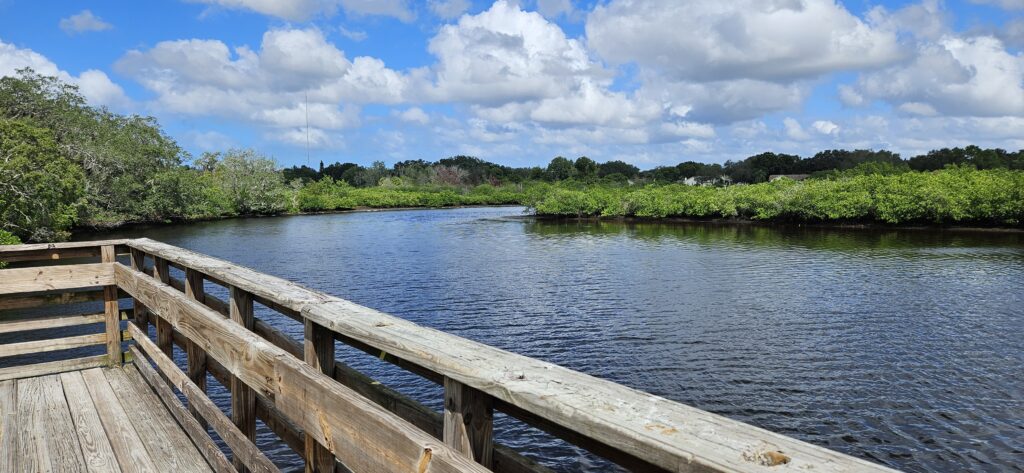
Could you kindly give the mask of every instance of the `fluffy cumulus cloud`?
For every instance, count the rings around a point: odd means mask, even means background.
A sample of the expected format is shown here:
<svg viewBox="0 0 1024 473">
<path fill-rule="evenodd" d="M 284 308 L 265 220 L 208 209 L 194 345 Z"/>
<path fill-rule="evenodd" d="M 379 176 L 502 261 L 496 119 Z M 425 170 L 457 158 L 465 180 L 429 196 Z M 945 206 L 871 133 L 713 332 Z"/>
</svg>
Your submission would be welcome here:
<svg viewBox="0 0 1024 473">
<path fill-rule="evenodd" d="M 848 92 L 849 96 L 889 102 L 902 112 L 915 115 L 978 116 L 1024 116 L 1024 55 L 1009 52 L 1000 40 L 989 36 L 967 37 L 948 36 L 936 42 L 922 43 L 913 61 L 883 70 L 864 74 L 857 83 L 855 91 Z"/>
<path fill-rule="evenodd" d="M 116 70 L 135 79 L 156 95 L 154 104 L 157 109 L 180 114 L 206 116 L 220 116 L 245 120 L 278 130 L 270 134 L 289 142 L 295 142 L 293 131 L 304 127 L 307 119 L 318 138 L 314 144 L 326 145 L 333 142 L 327 138 L 327 131 L 347 128 L 360 124 L 359 105 L 365 103 L 399 103 L 407 87 L 408 78 L 386 67 L 382 61 L 369 57 L 358 57 L 350 60 L 315 28 L 270 30 L 264 34 L 259 50 L 242 47 L 232 49 L 217 40 L 183 40 L 162 42 L 147 50 L 131 50 L 114 65 Z"/>
<path fill-rule="evenodd" d="M 54 76 L 78 86 L 82 94 L 92 106 L 104 106 L 123 111 L 132 108 L 132 103 L 119 85 L 110 80 L 106 73 L 94 69 L 86 70 L 76 77 L 62 70 L 54 63 L 44 56 L 30 49 L 18 47 L 0 40 L 0 77 L 16 75 L 18 70 L 24 68 L 30 68 L 43 75 Z"/>
<path fill-rule="evenodd" d="M 66 33 L 71 34 L 75 34 L 87 32 L 109 30 L 114 26 L 104 21 L 99 17 L 95 15 L 89 10 L 83 10 L 82 12 L 60 20 L 59 27 Z"/>
<path fill-rule="evenodd" d="M 744 0 L 732 2 L 701 0 L 682 2 L 671 0 L 614 0 L 606 5 L 598 6 L 589 16 L 586 26 L 589 43 L 604 59 L 619 63 L 634 63 L 655 68 L 672 78 L 699 82 L 738 79 L 785 81 L 813 77 L 832 72 L 884 65 L 899 59 L 902 53 L 897 36 L 890 31 L 873 28 L 832 0 Z"/>
</svg>

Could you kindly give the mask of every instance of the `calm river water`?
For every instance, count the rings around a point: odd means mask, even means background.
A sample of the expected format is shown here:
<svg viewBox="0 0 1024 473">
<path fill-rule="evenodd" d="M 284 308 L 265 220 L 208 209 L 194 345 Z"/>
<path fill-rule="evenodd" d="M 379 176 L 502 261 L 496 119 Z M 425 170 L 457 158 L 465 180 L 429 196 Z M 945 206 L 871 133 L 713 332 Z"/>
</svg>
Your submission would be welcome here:
<svg viewBox="0 0 1024 473">
<path fill-rule="evenodd" d="M 859 457 L 910 471 L 1023 471 L 1024 442 L 1024 234 L 857 230 L 693 224 L 572 223 L 532 221 L 518 208 L 473 208 L 448 210 L 401 211 L 233 220 L 133 230 L 105 236 L 146 236 L 222 258 L 454 334 L 549 361 Z M 607 464 L 508 419 L 498 419 L 497 436 L 560 471 L 607 471 Z M 386 383 L 438 409 L 441 405 L 440 389 L 411 375 L 403 374 L 362 353 L 339 349 L 339 356 Z M 272 322 L 301 338 L 301 326 L 280 316 Z M 283 466 L 295 460 L 278 448 L 274 459 Z M 273 437 L 263 435 L 264 446 L 272 448 Z M 225 403 L 223 390 L 213 393 Z"/>
</svg>

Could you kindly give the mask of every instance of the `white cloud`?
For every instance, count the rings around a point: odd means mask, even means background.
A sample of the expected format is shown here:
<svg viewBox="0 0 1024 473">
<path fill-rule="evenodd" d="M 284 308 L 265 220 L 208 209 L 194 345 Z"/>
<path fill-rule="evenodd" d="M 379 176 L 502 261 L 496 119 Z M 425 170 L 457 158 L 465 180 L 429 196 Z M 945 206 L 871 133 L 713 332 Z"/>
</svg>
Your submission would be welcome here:
<svg viewBox="0 0 1024 473">
<path fill-rule="evenodd" d="M 673 79 L 701 82 L 740 79 L 783 81 L 817 77 L 830 72 L 882 66 L 900 59 L 903 53 L 894 32 L 873 28 L 833 0 L 742 0 L 731 2 L 704 0 L 681 2 L 674 0 L 612 0 L 609 4 L 597 6 L 587 19 L 586 29 L 589 45 L 604 58 L 615 63 L 634 63 L 655 69 Z"/>
<path fill-rule="evenodd" d="M 420 107 L 413 107 L 396 114 L 402 121 L 424 125 L 430 123 L 430 118 Z"/>
<path fill-rule="evenodd" d="M 110 30 L 113 26 L 110 23 L 104 22 L 100 17 L 96 16 L 89 10 L 84 10 L 69 17 L 61 19 L 58 26 L 67 34 L 76 34 L 86 32 Z"/>
<path fill-rule="evenodd" d="M 997 6 L 1004 9 L 1009 10 L 1019 10 L 1024 9 L 1024 0 L 969 0 L 973 3 L 978 4 L 987 4 Z"/>
<path fill-rule="evenodd" d="M 819 120 L 812 123 L 812 128 L 822 135 L 834 135 L 838 134 L 840 130 L 840 126 L 833 122 L 828 120 Z"/>
<path fill-rule="evenodd" d="M 428 5 L 430 9 L 434 14 L 443 19 L 451 19 L 459 17 L 471 7 L 469 0 L 429 0 Z"/>
<path fill-rule="evenodd" d="M 40 74 L 57 77 L 69 83 L 79 86 L 81 93 L 90 105 L 97 106 L 104 106 L 119 110 L 126 110 L 133 106 L 132 102 L 125 94 L 122 88 L 111 80 L 104 72 L 92 69 L 85 71 L 77 77 L 59 69 L 57 65 L 44 56 L 30 49 L 19 48 L 13 45 L 0 40 L 0 76 L 11 76 L 16 75 L 16 70 L 28 67 Z"/>
<path fill-rule="evenodd" d="M 357 126 L 360 122 L 358 103 L 400 103 L 407 88 L 408 78 L 388 68 L 377 58 L 359 57 L 349 61 L 343 52 L 327 41 L 318 29 L 273 29 L 265 33 L 258 52 L 242 46 L 232 50 L 222 42 L 213 40 L 185 40 L 161 42 L 149 50 L 128 52 L 114 65 L 118 71 L 135 79 L 157 95 L 154 104 L 160 110 L 187 115 L 216 116 L 241 119 L 280 130 L 267 135 L 277 139 L 290 140 L 294 134 L 287 130 L 305 126 L 307 107 L 310 125 L 322 130 L 335 130 Z M 318 139 L 316 145 L 333 146 L 334 140 Z"/>
<path fill-rule="evenodd" d="M 1024 56 L 1008 52 L 998 39 L 988 36 L 965 38 L 948 36 L 936 43 L 922 43 L 916 57 L 909 64 L 896 66 L 881 71 L 864 74 L 858 82 L 857 92 L 867 98 L 889 101 L 910 113 L 919 113 L 927 109 L 949 116 L 1024 116 Z"/>
<path fill-rule="evenodd" d="M 340 0 L 345 12 L 351 15 L 362 16 L 387 16 L 396 18 L 404 22 L 410 22 L 414 20 L 415 16 L 405 0 Z"/>
<path fill-rule="evenodd" d="M 360 16 L 377 15 L 394 17 L 406 22 L 412 21 L 415 17 L 405 0 L 185 0 L 190 2 L 207 4 L 229 9 L 247 10 L 292 21 L 306 21 L 318 15 L 329 17 L 335 15 L 340 5 L 349 15 Z"/>
<path fill-rule="evenodd" d="M 353 30 L 348 29 L 343 26 L 339 26 L 338 31 L 341 35 L 349 39 L 357 42 L 361 42 L 367 39 L 368 35 L 365 31 Z"/>
<path fill-rule="evenodd" d="M 184 137 L 186 141 L 197 147 L 200 151 L 218 151 L 237 147 L 236 142 L 230 137 L 222 133 L 215 131 L 190 131 L 185 133 Z"/>
<path fill-rule="evenodd" d="M 810 139 L 811 137 L 802 127 L 798 121 L 792 118 L 788 117 L 783 120 L 786 136 L 794 140 L 802 141 Z"/>
<path fill-rule="evenodd" d="M 337 0 L 185 0 L 191 2 L 213 5 L 228 9 L 238 9 L 247 10 L 292 21 L 305 21 L 318 14 L 333 15 L 337 10 Z"/>
</svg>

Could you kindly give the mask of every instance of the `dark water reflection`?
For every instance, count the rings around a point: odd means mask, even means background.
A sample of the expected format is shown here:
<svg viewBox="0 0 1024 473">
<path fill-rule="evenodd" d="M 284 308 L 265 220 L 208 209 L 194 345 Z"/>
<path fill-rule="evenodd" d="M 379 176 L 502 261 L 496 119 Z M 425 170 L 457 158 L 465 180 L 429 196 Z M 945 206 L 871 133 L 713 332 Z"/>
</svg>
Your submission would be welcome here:
<svg viewBox="0 0 1024 473">
<path fill-rule="evenodd" d="M 910 471 L 1019 471 L 1024 461 L 1024 236 L 1017 234 L 815 229 L 784 227 L 545 222 L 519 218 L 520 208 L 367 213 L 236 220 L 132 230 L 124 236 L 146 236 L 223 258 L 445 331 L 592 374 L 856 456 Z M 538 456 L 560 471 L 605 471 L 608 465 L 507 419 L 498 423 L 498 438 Z M 360 352 L 339 350 L 339 356 L 386 383 L 439 409 L 440 388 L 386 366 Z M 272 323 L 301 338 L 300 326 L 279 316 Z M 295 459 L 281 454 L 276 459 L 282 465 Z"/>
</svg>

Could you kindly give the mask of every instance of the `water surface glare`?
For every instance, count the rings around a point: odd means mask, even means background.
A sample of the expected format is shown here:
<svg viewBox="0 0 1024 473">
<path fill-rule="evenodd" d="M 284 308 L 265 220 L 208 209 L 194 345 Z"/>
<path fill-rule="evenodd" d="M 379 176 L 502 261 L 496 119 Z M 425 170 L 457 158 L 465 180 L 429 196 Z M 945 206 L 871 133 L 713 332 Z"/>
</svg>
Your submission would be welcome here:
<svg viewBox="0 0 1024 473">
<path fill-rule="evenodd" d="M 1024 235 L 938 231 L 853 230 L 758 226 L 544 222 L 521 218 L 520 208 L 476 208 L 472 209 L 402 211 L 232 220 L 131 230 L 108 236 L 145 236 L 245 265 L 415 322 L 518 353 L 539 358 L 872 461 L 910 471 L 1024 471 Z M 503 417 L 497 423 L 497 437 L 560 471 L 607 471 L 607 463 Z M 338 356 L 388 385 L 440 409 L 441 389 L 355 350 L 339 348 Z M 271 321 L 301 340 L 302 327 L 283 316 Z M 283 465 L 295 460 L 278 447 L 275 460 Z M 226 403 L 226 393 L 214 389 L 218 402 Z"/>
</svg>

